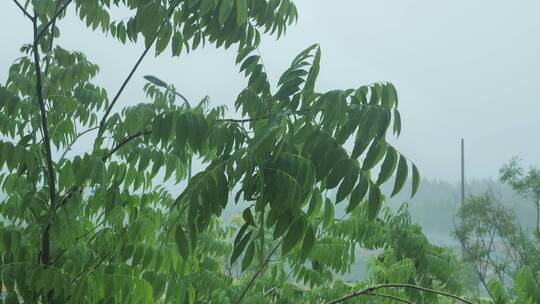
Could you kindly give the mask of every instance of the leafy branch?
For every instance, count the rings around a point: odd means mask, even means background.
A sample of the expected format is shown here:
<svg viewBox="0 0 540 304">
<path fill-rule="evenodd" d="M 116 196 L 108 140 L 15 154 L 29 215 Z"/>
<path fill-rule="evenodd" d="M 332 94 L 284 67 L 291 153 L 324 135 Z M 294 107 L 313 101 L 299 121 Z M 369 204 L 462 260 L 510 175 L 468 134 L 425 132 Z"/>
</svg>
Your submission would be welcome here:
<svg viewBox="0 0 540 304">
<path fill-rule="evenodd" d="M 258 277 L 258 276 L 262 274 L 274 253 L 275 253 L 282 243 L 284 239 L 281 239 L 274 247 L 267 256 L 266 258 L 259 268 L 251 278 L 247 285 L 246 286 L 242 291 L 240 295 L 235 302 L 236 304 L 240 304 L 242 302 L 246 295 L 253 285 Z"/>
<path fill-rule="evenodd" d="M 373 292 L 380 289 L 387 288 L 408 288 L 435 294 L 455 299 L 467 304 L 474 304 L 474 303 L 452 294 L 441 291 L 419 286 L 410 284 L 395 284 L 389 283 L 391 284 L 382 284 L 370 287 L 347 295 L 337 299 L 330 301 L 325 304 L 335 304 L 340 303 L 358 296 L 369 295 L 374 295 Z"/>
<path fill-rule="evenodd" d="M 54 25 L 56 21 L 56 20 L 64 11 L 67 7 L 74 0 L 68 0 L 58 9 L 57 9 L 55 14 L 54 15 L 42 28 L 35 36 L 34 39 L 34 44 L 38 43 L 39 41 L 48 29 L 49 27 Z"/>
<path fill-rule="evenodd" d="M 52 154 L 48 129 L 47 118 L 42 89 L 42 81 L 38 43 L 39 39 L 34 39 L 34 42 L 32 46 L 33 50 L 36 79 L 36 90 L 40 114 L 41 124 L 43 135 L 43 144 L 45 148 L 46 156 L 46 161 L 48 177 L 49 195 L 52 209 L 56 209 L 56 191 L 54 165 L 52 158 Z M 50 223 L 48 223 L 42 234 L 42 260 L 43 264 L 48 265 L 49 263 L 50 239 L 49 231 L 50 227 Z M 32 19 L 34 37 L 38 36 L 37 27 L 37 18 Z"/>
<path fill-rule="evenodd" d="M 176 1 L 176 4 L 172 5 L 168 12 L 166 16 L 160 25 L 157 31 L 150 41 L 147 45 L 143 52 L 138 59 L 128 75 L 122 84 L 108 107 L 105 112 L 100 122 L 99 127 L 98 134 L 96 140 L 97 143 L 102 137 L 107 121 L 107 119 L 120 96 L 131 79 L 133 75 L 148 52 L 156 40 L 173 13 L 176 8 L 182 1 Z"/>
</svg>

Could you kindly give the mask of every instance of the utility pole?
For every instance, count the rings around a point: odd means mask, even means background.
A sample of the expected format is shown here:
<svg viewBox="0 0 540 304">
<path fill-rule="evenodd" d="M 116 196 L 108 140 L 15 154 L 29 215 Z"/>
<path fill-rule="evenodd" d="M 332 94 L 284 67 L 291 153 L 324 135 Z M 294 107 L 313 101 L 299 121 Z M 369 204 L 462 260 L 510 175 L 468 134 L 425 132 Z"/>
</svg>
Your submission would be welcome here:
<svg viewBox="0 0 540 304">
<path fill-rule="evenodd" d="M 465 204 L 465 164 L 464 145 L 464 140 L 465 139 L 461 138 L 461 206 L 462 208 Z M 461 256 L 463 260 L 464 256 L 465 251 L 462 245 L 461 250 Z"/>
<path fill-rule="evenodd" d="M 464 150 L 464 140 L 462 137 L 461 142 L 461 204 L 462 208 L 465 203 L 465 169 Z"/>
</svg>

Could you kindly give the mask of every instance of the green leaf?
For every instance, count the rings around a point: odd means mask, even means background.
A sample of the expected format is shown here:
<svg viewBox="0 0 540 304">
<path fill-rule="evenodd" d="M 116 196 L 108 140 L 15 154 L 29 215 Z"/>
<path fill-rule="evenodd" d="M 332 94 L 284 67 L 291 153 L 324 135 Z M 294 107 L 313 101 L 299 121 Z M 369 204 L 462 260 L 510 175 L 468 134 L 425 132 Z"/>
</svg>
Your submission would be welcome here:
<svg viewBox="0 0 540 304">
<path fill-rule="evenodd" d="M 298 217 L 291 225 L 286 235 L 285 235 L 282 247 L 282 255 L 286 255 L 288 253 L 298 244 L 302 237 L 304 233 L 305 226 L 305 219 L 302 217 Z"/>
<path fill-rule="evenodd" d="M 351 194 L 349 205 L 347 207 L 347 212 L 349 213 L 353 211 L 360 203 L 364 198 L 368 191 L 369 187 L 369 181 L 362 172 L 359 176 L 359 181 L 357 185 L 354 189 Z"/>
<path fill-rule="evenodd" d="M 314 190 L 312 193 L 312 194 L 308 208 L 307 215 L 310 216 L 311 216 L 318 213 L 322 205 L 322 198 L 321 194 L 318 190 Z"/>
<path fill-rule="evenodd" d="M 394 171 L 396 168 L 398 160 L 398 154 L 396 150 L 392 147 L 388 147 L 385 159 L 382 164 L 377 181 L 377 185 L 380 185 L 387 181 L 392 175 Z"/>
<path fill-rule="evenodd" d="M 323 227 L 327 228 L 331 226 L 334 222 L 334 206 L 330 200 L 331 199 L 326 198 L 325 201 L 325 206 L 323 218 Z"/>
<path fill-rule="evenodd" d="M 381 140 L 382 141 L 377 141 L 372 144 L 368 151 L 365 159 L 363 163 L 362 170 L 369 170 L 373 168 L 382 158 L 383 157 L 386 150 L 387 146 L 385 142 Z"/>
<path fill-rule="evenodd" d="M 219 12 L 218 21 L 221 26 L 223 26 L 229 17 L 231 12 L 233 8 L 233 0 L 222 0 Z"/>
<path fill-rule="evenodd" d="M 419 187 L 420 181 L 420 174 L 418 168 L 413 163 L 412 167 L 413 171 L 413 175 L 412 178 L 413 178 L 412 183 L 412 192 L 411 197 L 414 197 L 415 193 L 416 194 Z"/>
<path fill-rule="evenodd" d="M 370 220 L 374 220 L 377 216 L 381 206 L 382 201 L 381 200 L 381 194 L 380 190 L 378 186 L 372 183 L 370 183 L 368 201 L 368 219 Z"/>
<path fill-rule="evenodd" d="M 307 92 L 314 92 L 315 83 L 319 73 L 320 68 L 321 52 L 320 48 L 318 45 L 317 49 L 312 65 L 308 73 L 304 87 L 304 91 Z"/>
<path fill-rule="evenodd" d="M 183 40 L 182 36 L 180 32 L 175 32 L 172 38 L 171 45 L 172 51 L 172 55 L 175 56 L 179 56 L 181 53 L 183 46 Z"/>
<path fill-rule="evenodd" d="M 156 56 L 160 54 L 164 51 L 168 44 L 170 40 L 172 33 L 172 27 L 168 22 L 166 23 L 165 23 L 158 36 L 156 43 Z"/>
<path fill-rule="evenodd" d="M 306 232 L 304 236 L 303 243 L 302 242 L 301 256 L 302 260 L 308 259 L 307 258 L 312 249 L 313 248 L 316 236 L 315 235 L 315 231 L 312 225 L 308 225 Z"/>
<path fill-rule="evenodd" d="M 489 294 L 493 297 L 494 303 L 495 304 L 502 304 L 511 303 L 510 298 L 507 292 L 505 287 L 501 281 L 495 278 L 493 278 L 488 282 L 487 287 L 488 291 L 489 289 Z"/>
<path fill-rule="evenodd" d="M 190 252 L 190 246 L 188 240 L 184 231 L 180 224 L 178 225 L 176 229 L 175 235 L 175 239 L 177 247 L 182 257 L 186 260 L 189 258 Z"/>
<path fill-rule="evenodd" d="M 336 164 L 331 172 L 327 178 L 326 189 L 332 189 L 336 187 L 343 178 L 348 174 L 350 169 L 351 169 L 352 165 L 351 161 L 347 158 L 340 161 Z"/>
<path fill-rule="evenodd" d="M 253 240 L 248 246 L 244 255 L 242 262 L 242 271 L 245 271 L 251 264 L 253 260 L 255 251 L 255 246 Z"/>
<path fill-rule="evenodd" d="M 353 166 L 352 168 L 349 168 L 349 171 L 343 180 L 338 189 L 338 191 L 336 197 L 336 204 L 340 203 L 342 201 L 350 194 L 353 189 L 355 185 L 359 175 L 359 171 L 357 167 Z"/>
<path fill-rule="evenodd" d="M 256 226 L 252 213 L 250 208 L 246 208 L 243 212 L 243 218 L 246 223 L 252 226 Z"/>
<path fill-rule="evenodd" d="M 405 184 L 407 178 L 408 172 L 408 168 L 407 161 L 403 155 L 400 155 L 399 159 L 395 181 L 393 190 L 391 196 L 392 197 L 399 193 Z"/>
<path fill-rule="evenodd" d="M 246 235 L 241 238 L 237 243 L 235 241 L 235 246 L 230 260 L 231 264 L 235 262 L 243 251 L 250 240 L 251 238 L 252 231 L 249 231 Z"/>
<path fill-rule="evenodd" d="M 237 12 L 237 24 L 239 25 L 243 25 L 247 20 L 247 5 L 246 0 L 237 0 L 236 4 Z"/>
<path fill-rule="evenodd" d="M 202 0 L 199 9 L 199 14 L 202 18 L 203 17 L 215 7 L 216 1 L 214 0 Z"/>
</svg>

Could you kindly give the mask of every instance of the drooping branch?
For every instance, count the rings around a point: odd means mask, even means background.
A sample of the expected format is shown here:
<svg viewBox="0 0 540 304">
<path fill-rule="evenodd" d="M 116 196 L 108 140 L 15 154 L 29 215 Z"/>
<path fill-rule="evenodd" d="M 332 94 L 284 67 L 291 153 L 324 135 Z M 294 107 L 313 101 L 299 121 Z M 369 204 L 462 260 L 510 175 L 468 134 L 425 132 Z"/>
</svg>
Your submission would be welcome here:
<svg viewBox="0 0 540 304">
<path fill-rule="evenodd" d="M 267 256 L 266 258 L 255 274 L 252 277 L 235 302 L 236 304 L 240 304 L 243 300 L 247 293 L 253 285 L 258 277 L 258 276 L 262 274 L 270 260 L 272 256 L 277 250 L 283 242 L 283 238 L 281 241 L 277 243 Z"/>
<path fill-rule="evenodd" d="M 33 48 L 36 82 L 36 92 L 40 114 L 41 126 L 43 134 L 43 144 L 45 148 L 46 156 L 46 162 L 48 178 L 49 195 L 51 203 L 51 209 L 56 209 L 56 194 L 55 175 L 50 142 L 45 105 L 42 89 L 42 79 L 38 43 L 38 39 L 34 39 Z M 43 264 L 47 265 L 49 264 L 50 242 L 50 236 L 49 231 L 50 227 L 50 223 L 47 223 L 42 235 L 42 251 L 41 256 Z M 35 38 L 38 34 L 37 29 L 37 18 L 32 19 L 33 29 L 33 34 Z"/>
<path fill-rule="evenodd" d="M 457 300 L 467 304 L 474 304 L 474 303 L 455 295 L 441 291 L 419 286 L 410 284 L 399 284 L 382 284 L 370 287 L 347 295 L 337 299 L 330 301 L 325 304 L 334 304 L 341 303 L 352 298 L 365 295 L 373 295 L 373 292 L 380 289 L 389 288 L 405 288 L 418 290 L 422 291 L 443 296 Z"/>
<path fill-rule="evenodd" d="M 13 1 L 16 5 L 23 13 L 25 16 L 31 20 L 35 19 L 34 18 L 20 3 L 18 0 L 13 0 Z"/>
<path fill-rule="evenodd" d="M 96 139 L 97 143 L 102 137 L 108 117 L 110 114 L 113 108 L 137 69 L 144 58 L 154 43 L 161 32 L 165 25 L 169 20 L 172 14 L 181 1 L 177 1 L 169 10 L 167 15 L 162 22 L 159 27 L 157 31 L 140 56 L 126 78 L 122 84 L 111 102 L 109 106 L 106 110 L 100 122 L 99 127 L 98 135 Z"/>
</svg>

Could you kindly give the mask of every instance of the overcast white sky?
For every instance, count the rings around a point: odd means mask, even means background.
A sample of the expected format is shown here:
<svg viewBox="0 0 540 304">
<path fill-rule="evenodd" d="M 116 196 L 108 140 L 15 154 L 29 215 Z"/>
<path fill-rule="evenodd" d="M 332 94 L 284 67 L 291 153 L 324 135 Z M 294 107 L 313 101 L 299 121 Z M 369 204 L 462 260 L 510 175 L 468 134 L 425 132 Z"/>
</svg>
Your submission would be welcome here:
<svg viewBox="0 0 540 304">
<path fill-rule="evenodd" d="M 459 180 L 459 139 L 465 136 L 467 159 L 467 177 L 472 178 L 495 177 L 500 165 L 516 154 L 528 165 L 540 165 L 540 32 L 540 1 L 464 0 L 442 1 L 425 0 L 403 1 L 377 0 L 342 0 L 338 1 L 296 0 L 300 16 L 298 24 L 290 29 L 285 37 L 277 41 L 271 38 L 263 41 L 261 52 L 271 78 L 275 81 L 299 50 L 315 42 L 322 44 L 323 57 L 318 89 L 350 88 L 378 81 L 389 81 L 395 84 L 399 93 L 403 124 L 403 134 L 397 141 L 398 148 L 417 163 L 424 177 L 454 181 Z M 247 83 L 237 72 L 238 68 L 234 64 L 234 50 L 207 48 L 174 59 L 165 54 L 157 58 L 150 56 L 145 59 L 120 101 L 123 106 L 142 101 L 143 75 L 152 74 L 171 82 L 190 99 L 197 100 L 208 94 L 214 105 L 223 104 L 232 105 L 236 96 Z M 143 49 L 142 45 L 124 45 L 97 32 L 92 32 L 74 17 L 60 22 L 63 36 L 59 43 L 65 48 L 85 51 L 91 61 L 100 65 L 101 73 L 96 81 L 108 89 L 112 96 Z M 0 83 L 5 81 L 10 63 L 17 58 L 20 45 L 30 40 L 31 27 L 10 0 L 0 2 Z"/>
</svg>

